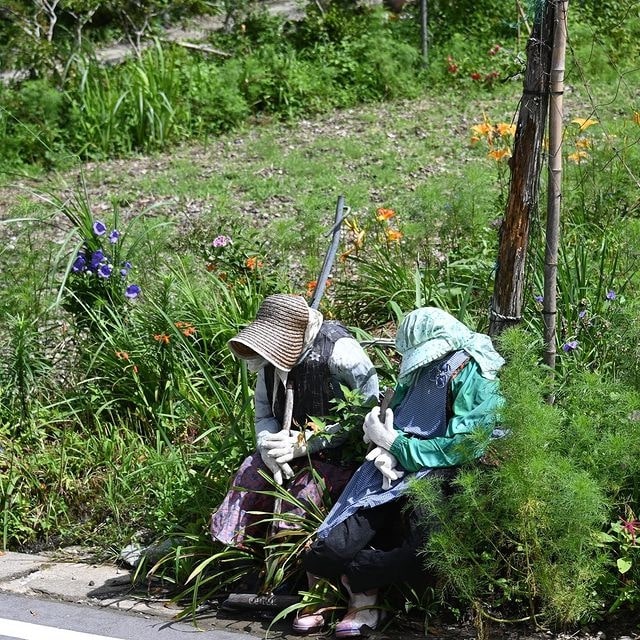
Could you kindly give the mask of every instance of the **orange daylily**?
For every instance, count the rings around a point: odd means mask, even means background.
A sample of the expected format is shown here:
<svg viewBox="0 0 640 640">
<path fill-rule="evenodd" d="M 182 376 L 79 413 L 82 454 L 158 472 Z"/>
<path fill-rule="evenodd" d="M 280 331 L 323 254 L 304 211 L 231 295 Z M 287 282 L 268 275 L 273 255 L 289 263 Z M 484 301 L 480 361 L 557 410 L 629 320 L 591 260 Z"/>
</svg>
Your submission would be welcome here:
<svg viewBox="0 0 640 640">
<path fill-rule="evenodd" d="M 307 283 L 306 287 L 306 291 L 307 297 L 311 297 L 313 294 L 317 285 L 317 281 L 316 280 L 312 280 Z"/>
<path fill-rule="evenodd" d="M 128 353 L 123 351 L 116 351 L 115 354 L 117 358 L 123 360 L 127 361 L 131 358 L 130 357 Z"/>
<path fill-rule="evenodd" d="M 353 247 L 356 251 L 360 249 L 363 245 L 365 236 L 365 231 L 360 228 L 356 219 L 354 218 L 348 218 L 345 220 L 345 224 L 353 236 L 350 239 L 353 245 Z"/>
<path fill-rule="evenodd" d="M 511 157 L 511 151 L 507 147 L 502 149 L 495 149 L 489 152 L 488 156 L 492 158 L 497 162 L 499 162 L 507 158 Z"/>
<path fill-rule="evenodd" d="M 517 127 L 513 124 L 502 122 L 504 123 L 499 123 L 495 125 L 495 130 L 501 137 L 512 136 L 514 135 Z"/>
<path fill-rule="evenodd" d="M 396 215 L 395 211 L 391 209 L 382 208 L 378 208 L 377 213 L 377 221 L 387 221 L 392 218 Z"/>
<path fill-rule="evenodd" d="M 245 262 L 245 266 L 249 269 L 254 270 L 252 269 L 260 268 L 263 266 L 263 262 L 259 260 L 256 256 L 252 256 L 248 258 L 247 258 Z"/>
<path fill-rule="evenodd" d="M 318 281 L 314 280 L 307 283 L 307 297 L 312 297 L 315 290 L 317 286 L 317 282 Z M 327 279 L 325 286 L 326 288 L 330 287 L 332 283 L 332 279 Z"/>
<path fill-rule="evenodd" d="M 489 136 L 492 130 L 491 124 L 486 120 L 481 124 L 472 126 L 471 129 L 478 137 L 485 137 Z"/>
<path fill-rule="evenodd" d="M 583 160 L 589 158 L 589 154 L 585 151 L 581 150 L 579 150 L 573 153 L 572 153 L 567 156 L 569 160 L 573 161 L 574 163 L 578 164 Z"/>
<path fill-rule="evenodd" d="M 571 122 L 578 125 L 581 132 L 582 131 L 594 125 L 599 123 L 599 121 L 595 119 L 574 118 Z"/>
<path fill-rule="evenodd" d="M 182 321 L 176 321 L 175 325 L 182 333 L 186 337 L 190 337 L 196 333 L 196 327 L 190 323 Z"/>
<path fill-rule="evenodd" d="M 163 333 L 159 333 L 161 334 L 154 334 L 154 339 L 162 344 L 167 344 L 170 342 L 170 338 L 167 334 Z"/>
<path fill-rule="evenodd" d="M 395 242 L 400 240 L 403 236 L 403 235 L 400 231 L 392 229 L 387 229 L 385 232 L 386 237 L 388 242 Z"/>
<path fill-rule="evenodd" d="M 587 138 L 578 138 L 575 143 L 576 148 L 589 149 L 592 145 L 592 141 Z"/>
</svg>

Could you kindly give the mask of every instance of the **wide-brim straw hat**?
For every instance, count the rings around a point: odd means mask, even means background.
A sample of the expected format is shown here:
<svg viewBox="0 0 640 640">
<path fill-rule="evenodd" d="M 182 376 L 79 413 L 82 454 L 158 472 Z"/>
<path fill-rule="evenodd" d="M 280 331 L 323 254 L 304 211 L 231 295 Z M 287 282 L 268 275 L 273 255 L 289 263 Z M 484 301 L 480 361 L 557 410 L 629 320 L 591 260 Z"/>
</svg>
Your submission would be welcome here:
<svg viewBox="0 0 640 640">
<path fill-rule="evenodd" d="M 309 308 L 303 296 L 287 294 L 276 294 L 266 297 L 257 313 L 255 320 L 228 342 L 229 347 L 236 356 L 243 359 L 250 358 L 258 354 L 279 369 L 289 372 L 300 358 L 304 345 L 305 332 L 309 321 Z"/>
</svg>

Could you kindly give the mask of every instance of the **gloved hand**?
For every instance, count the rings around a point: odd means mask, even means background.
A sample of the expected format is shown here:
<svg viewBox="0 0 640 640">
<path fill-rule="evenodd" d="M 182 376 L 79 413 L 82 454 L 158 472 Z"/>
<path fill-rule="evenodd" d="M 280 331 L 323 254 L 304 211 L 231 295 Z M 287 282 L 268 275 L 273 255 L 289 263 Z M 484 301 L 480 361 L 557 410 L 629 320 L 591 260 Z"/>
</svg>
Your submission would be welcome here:
<svg viewBox="0 0 640 640">
<path fill-rule="evenodd" d="M 271 455 L 268 444 L 266 440 L 268 436 L 275 435 L 265 431 L 258 434 L 257 439 L 257 448 L 263 462 L 272 474 L 275 482 L 279 485 L 283 485 L 283 477 L 288 479 L 294 476 L 293 471 L 289 464 L 280 464 L 276 461 L 275 457 Z"/>
<path fill-rule="evenodd" d="M 283 485 L 283 472 L 281 468 L 275 460 L 275 459 L 270 456 L 268 450 L 259 450 L 260 455 L 264 463 L 272 474 L 274 481 L 279 485 Z"/>
<path fill-rule="evenodd" d="M 374 461 L 374 465 L 378 468 L 382 475 L 382 489 L 386 490 L 391 488 L 391 483 L 396 480 L 404 476 L 405 472 L 396 468 L 398 463 L 396 457 L 387 450 L 378 446 L 366 455 L 366 459 L 370 461 Z"/>
<path fill-rule="evenodd" d="M 269 434 L 264 437 L 264 445 L 271 457 L 280 465 L 285 464 L 296 458 L 306 455 L 307 451 L 307 445 L 306 438 L 311 436 L 312 431 L 303 432 L 294 430 L 284 431 L 285 430 L 273 434 Z"/>
<path fill-rule="evenodd" d="M 365 416 L 363 427 L 364 433 L 363 439 L 365 443 L 373 442 L 376 445 L 388 450 L 390 449 L 398 434 L 393 427 L 393 411 L 387 408 L 383 423 L 380 419 L 380 407 L 376 406 Z"/>
</svg>

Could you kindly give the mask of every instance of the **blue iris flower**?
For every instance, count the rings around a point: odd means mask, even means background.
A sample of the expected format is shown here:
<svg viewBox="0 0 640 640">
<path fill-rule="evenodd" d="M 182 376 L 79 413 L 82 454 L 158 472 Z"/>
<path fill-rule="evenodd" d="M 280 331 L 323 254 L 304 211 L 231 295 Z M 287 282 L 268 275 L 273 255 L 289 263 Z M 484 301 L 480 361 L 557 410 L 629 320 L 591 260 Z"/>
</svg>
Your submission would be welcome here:
<svg viewBox="0 0 640 640">
<path fill-rule="evenodd" d="M 565 353 L 569 353 L 576 350 L 578 347 L 578 342 L 577 340 L 573 340 L 565 343 L 562 347 L 562 348 Z"/>
<path fill-rule="evenodd" d="M 99 268 L 97 272 L 98 276 L 106 279 L 109 278 L 112 272 L 113 268 L 110 264 L 107 263 L 103 263 Z"/>
<path fill-rule="evenodd" d="M 104 235 L 106 232 L 107 228 L 103 221 L 99 220 L 95 220 L 93 224 L 93 231 L 95 235 L 100 236 Z"/>
<path fill-rule="evenodd" d="M 97 269 L 104 260 L 105 256 L 102 250 L 98 250 L 93 253 L 91 257 L 91 261 L 90 265 L 93 270 Z"/>
<path fill-rule="evenodd" d="M 81 272 L 86 270 L 86 256 L 80 252 L 76 257 L 72 266 L 72 272 L 77 273 Z"/>
<path fill-rule="evenodd" d="M 138 297 L 139 296 L 141 292 L 141 288 L 136 284 L 131 284 L 126 288 L 125 292 L 125 296 L 130 299 L 134 299 Z"/>
</svg>

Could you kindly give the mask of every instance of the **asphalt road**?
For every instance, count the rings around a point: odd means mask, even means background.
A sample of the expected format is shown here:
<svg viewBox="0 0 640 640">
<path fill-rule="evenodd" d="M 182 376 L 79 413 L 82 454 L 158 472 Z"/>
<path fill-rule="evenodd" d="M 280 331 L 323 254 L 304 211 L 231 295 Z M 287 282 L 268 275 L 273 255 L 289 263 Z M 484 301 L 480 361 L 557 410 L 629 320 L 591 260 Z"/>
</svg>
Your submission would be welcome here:
<svg viewBox="0 0 640 640">
<path fill-rule="evenodd" d="M 240 632 L 215 629 L 198 628 L 190 624 L 128 614 L 110 609 L 55 601 L 35 599 L 31 597 L 4 593 L 0 593 L 0 640 L 189 640 L 197 638 L 204 640 L 255 640 L 264 636 Z"/>
</svg>

